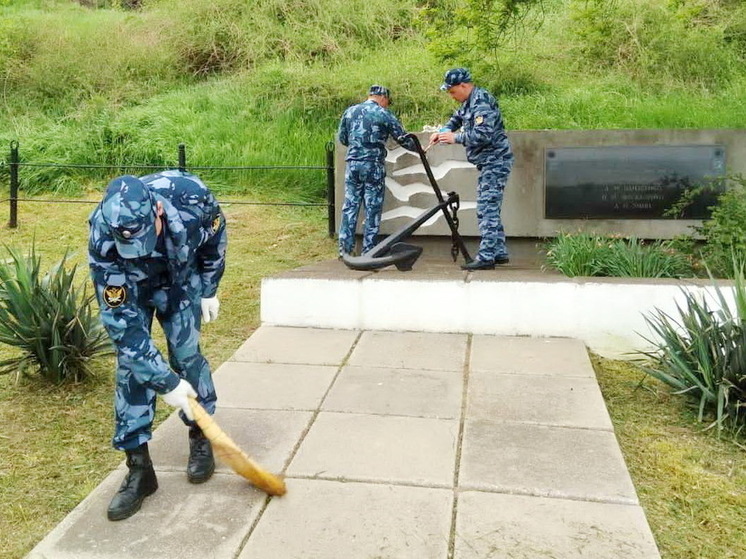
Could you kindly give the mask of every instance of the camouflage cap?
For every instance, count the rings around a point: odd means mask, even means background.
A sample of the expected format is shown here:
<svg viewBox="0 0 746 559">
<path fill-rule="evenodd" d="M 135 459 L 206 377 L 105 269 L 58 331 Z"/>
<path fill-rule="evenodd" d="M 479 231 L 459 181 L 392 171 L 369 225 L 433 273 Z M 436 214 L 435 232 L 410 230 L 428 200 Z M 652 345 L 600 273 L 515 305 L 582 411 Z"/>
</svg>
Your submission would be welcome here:
<svg viewBox="0 0 746 559">
<path fill-rule="evenodd" d="M 372 96 L 374 95 L 378 96 L 382 96 L 390 99 L 391 95 L 389 89 L 383 86 L 379 85 L 372 85 L 369 90 L 368 95 Z"/>
<path fill-rule="evenodd" d="M 155 226 L 156 210 L 154 201 L 149 189 L 137 177 L 126 175 L 113 179 L 107 187 L 101 206 L 102 217 L 110 229 L 115 241 L 118 253 L 122 258 L 131 259 L 146 256 L 152 253 L 155 247 L 157 238 Z"/>
<path fill-rule="evenodd" d="M 472 78 L 468 69 L 464 68 L 455 68 L 447 71 L 444 78 L 444 82 L 440 87 L 441 91 L 446 91 L 452 87 L 464 83 L 468 83 L 472 82 Z"/>
</svg>

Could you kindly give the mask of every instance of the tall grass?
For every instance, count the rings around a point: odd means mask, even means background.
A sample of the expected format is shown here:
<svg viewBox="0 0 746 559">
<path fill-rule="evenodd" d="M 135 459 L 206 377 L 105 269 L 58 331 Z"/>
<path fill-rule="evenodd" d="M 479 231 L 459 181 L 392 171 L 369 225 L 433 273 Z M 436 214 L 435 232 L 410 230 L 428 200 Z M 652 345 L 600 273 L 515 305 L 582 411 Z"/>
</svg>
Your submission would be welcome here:
<svg viewBox="0 0 746 559">
<path fill-rule="evenodd" d="M 164 31 L 170 23 L 147 12 L 135 17 L 128 13 L 114 10 L 88 10 L 75 3 L 68 2 L 41 10 L 14 10 L 10 14 L 0 10 L 0 72 L 4 80 L 3 95 L 4 107 L 8 115 L 25 108 L 41 111 L 55 119 L 65 118 L 76 113 L 81 103 L 105 101 L 113 107 L 119 107 L 122 103 L 141 102 L 156 93 L 185 79 L 178 74 L 174 53 L 164 41 Z"/>
<path fill-rule="evenodd" d="M 88 9 L 67 1 L 0 2 L 0 161 L 10 140 L 19 140 L 25 160 L 46 162 L 169 165 L 178 142 L 186 142 L 191 165 L 320 164 L 344 107 L 360 100 L 371 83 L 385 83 L 394 93 L 393 110 L 410 131 L 443 122 L 456 106 L 437 87 L 446 68 L 462 60 L 442 61 L 432 54 L 414 16 L 423 3 L 416 0 L 263 0 L 239 2 L 232 0 L 150 0 L 140 10 Z M 526 29 L 497 53 L 496 64 L 475 68 L 475 81 L 499 94 L 508 129 L 567 128 L 746 127 L 746 70 L 746 9 L 737 2 L 643 0 L 555 0 L 545 2 L 545 15 L 540 30 Z M 318 199 L 323 190 L 324 178 L 288 173 L 214 176 L 217 188 L 275 198 Z M 22 188 L 70 193 L 85 187 L 89 177 L 62 170 L 24 169 Z M 608 24 L 614 28 L 608 41 L 594 32 Z M 606 19 L 591 9 L 611 9 Z M 629 50 L 636 40 L 643 50 Z M 700 4 L 720 9 L 699 10 Z"/>
<path fill-rule="evenodd" d="M 569 4 L 571 47 L 590 70 L 607 67 L 618 69 L 637 81 L 655 86 L 684 83 L 712 90 L 725 85 L 740 72 L 743 61 L 743 53 L 738 42 L 724 40 L 724 35 L 728 29 L 736 28 L 746 20 L 746 14 L 739 2 L 686 0 L 574 0 Z"/>
<path fill-rule="evenodd" d="M 275 60 L 302 62 L 349 60 L 370 49 L 389 48 L 399 39 L 413 34 L 412 23 L 416 3 L 412 0 L 381 0 L 374 2 L 363 0 L 265 0 L 250 2 L 237 2 L 233 0 L 162 0 L 154 4 L 153 11 L 174 22 L 169 41 L 186 71 L 199 75 L 250 68 L 264 61 Z"/>
</svg>

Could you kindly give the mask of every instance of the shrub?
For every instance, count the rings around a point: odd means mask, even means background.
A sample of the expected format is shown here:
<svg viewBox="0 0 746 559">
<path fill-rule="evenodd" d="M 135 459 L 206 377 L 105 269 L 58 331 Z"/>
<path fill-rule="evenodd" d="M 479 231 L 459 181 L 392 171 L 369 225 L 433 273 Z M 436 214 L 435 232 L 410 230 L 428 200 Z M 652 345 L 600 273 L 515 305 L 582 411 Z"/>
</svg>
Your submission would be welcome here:
<svg viewBox="0 0 746 559">
<path fill-rule="evenodd" d="M 702 226 L 695 228 L 698 234 L 704 238 L 704 242 L 699 251 L 702 259 L 715 276 L 734 278 L 737 271 L 733 266 L 734 262 L 746 260 L 746 177 L 736 177 L 731 183 L 731 187 L 718 197 L 718 204 L 712 208 L 711 218 L 703 222 Z"/>
<path fill-rule="evenodd" d="M 739 271 L 735 276 L 734 305 L 728 305 L 728 299 L 717 284 L 714 288 L 719 308 L 713 309 L 704 297 L 698 297 L 684 289 L 684 306 L 677 305 L 679 317 L 672 317 L 657 309 L 652 315 L 644 317 L 658 339 L 648 341 L 655 346 L 655 350 L 641 353 L 651 360 L 650 364 L 643 367 L 646 373 L 674 388 L 676 392 L 692 399 L 698 405 L 700 422 L 709 416 L 714 418 L 707 428 L 717 427 L 718 434 L 727 427 L 739 432 L 746 424 L 746 282 L 744 278 L 744 260 L 732 266 Z"/>
<path fill-rule="evenodd" d="M 6 247 L 10 258 L 0 262 L 0 343 L 5 343 L 20 350 L 20 355 L 0 361 L 0 374 L 14 373 L 18 375 L 36 370 L 43 379 L 53 382 L 79 381 L 91 376 L 90 362 L 94 357 L 111 352 L 110 342 L 99 320 L 97 311 L 92 304 L 95 295 L 87 296 L 85 286 L 81 288 L 75 285 L 76 266 L 66 269 L 67 254 L 45 274 L 41 273 L 41 260 L 33 246 L 28 255 L 24 256 L 15 249 Z"/>
</svg>

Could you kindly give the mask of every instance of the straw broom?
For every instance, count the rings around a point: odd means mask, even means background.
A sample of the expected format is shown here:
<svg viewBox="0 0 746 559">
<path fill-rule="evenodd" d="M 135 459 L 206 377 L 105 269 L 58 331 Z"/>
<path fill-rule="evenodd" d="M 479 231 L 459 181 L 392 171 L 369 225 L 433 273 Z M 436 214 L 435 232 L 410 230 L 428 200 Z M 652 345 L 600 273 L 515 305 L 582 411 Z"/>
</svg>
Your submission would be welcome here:
<svg viewBox="0 0 746 559">
<path fill-rule="evenodd" d="M 279 477 L 264 470 L 243 452 L 235 443 L 217 424 L 214 420 L 194 398 L 189 398 L 189 403 L 196 422 L 204 434 L 211 442 L 215 455 L 228 465 L 238 474 L 250 481 L 253 485 L 271 495 L 280 496 L 285 494 L 286 488 L 284 481 Z"/>
</svg>

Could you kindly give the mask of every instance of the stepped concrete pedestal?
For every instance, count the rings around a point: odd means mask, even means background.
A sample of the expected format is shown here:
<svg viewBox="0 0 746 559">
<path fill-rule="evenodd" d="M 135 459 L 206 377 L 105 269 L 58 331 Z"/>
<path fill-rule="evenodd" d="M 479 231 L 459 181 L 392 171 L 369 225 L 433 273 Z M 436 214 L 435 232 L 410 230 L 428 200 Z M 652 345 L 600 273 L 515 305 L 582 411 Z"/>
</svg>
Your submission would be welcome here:
<svg viewBox="0 0 746 559">
<path fill-rule="evenodd" d="M 684 302 L 684 289 L 709 299 L 715 309 L 719 306 L 710 281 L 630 278 L 568 278 L 545 266 L 541 243 L 533 239 L 509 239 L 510 263 L 491 270 L 468 272 L 459 269 L 464 260 L 453 262 L 449 256 L 450 241 L 443 238 L 412 237 L 408 242 L 424 246 L 424 252 L 411 271 L 402 272 L 393 267 L 371 272 L 353 271 L 337 260 L 321 262 L 263 279 L 261 294 L 261 320 L 265 325 L 375 330 L 466 333 L 518 336 L 560 336 L 580 339 L 594 352 L 610 357 L 629 357 L 631 353 L 651 349 L 652 331 L 644 319 L 657 309 L 677 317 L 676 305 Z M 476 252 L 476 240 L 467 241 L 472 255 Z"/>
</svg>

